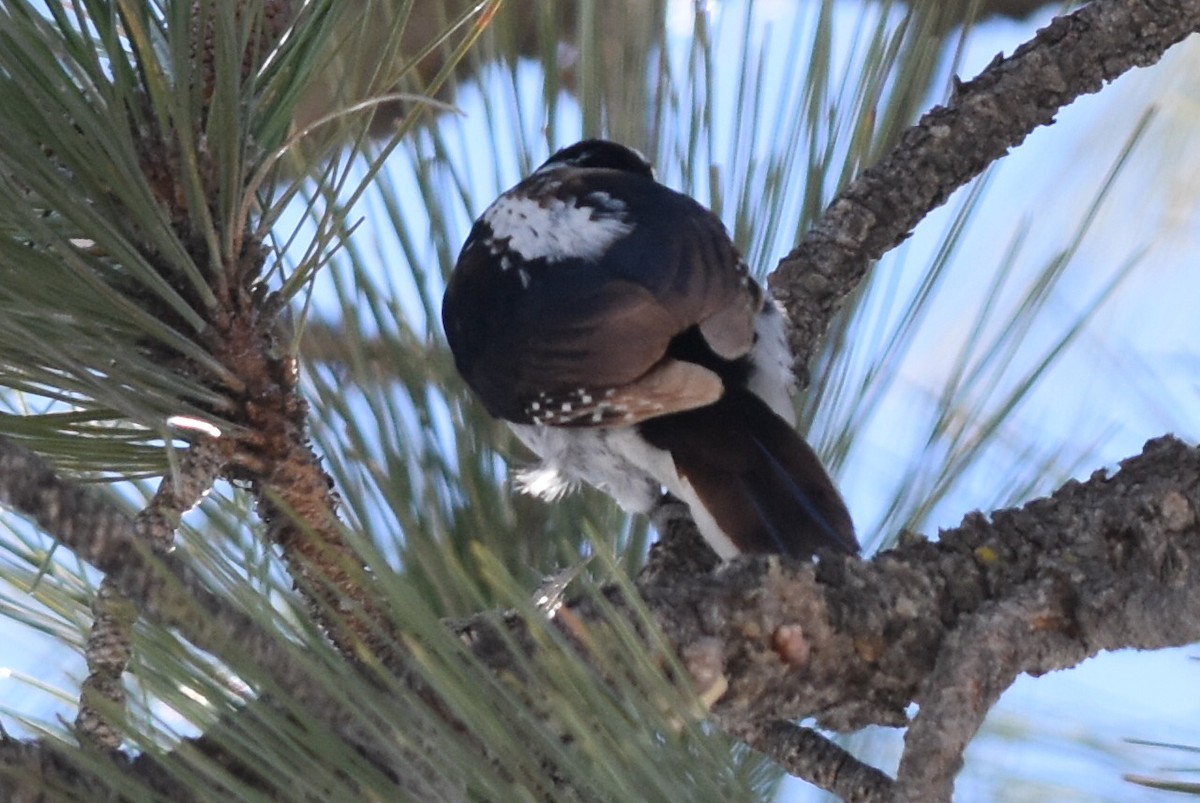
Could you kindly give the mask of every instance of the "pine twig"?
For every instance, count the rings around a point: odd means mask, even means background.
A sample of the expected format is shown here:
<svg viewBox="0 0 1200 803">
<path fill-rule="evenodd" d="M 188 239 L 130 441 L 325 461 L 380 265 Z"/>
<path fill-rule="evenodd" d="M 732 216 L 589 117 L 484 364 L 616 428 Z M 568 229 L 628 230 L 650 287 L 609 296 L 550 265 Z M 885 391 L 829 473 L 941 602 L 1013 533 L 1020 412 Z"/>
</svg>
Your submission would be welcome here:
<svg viewBox="0 0 1200 803">
<path fill-rule="evenodd" d="M 137 619 L 136 608 L 108 576 L 101 583 L 93 604 L 94 623 L 85 647 L 88 675 L 81 687 L 79 708 L 75 721 L 76 733 L 82 741 L 104 751 L 113 751 L 120 747 L 122 736 L 116 721 L 124 710 L 127 697 L 122 677 L 132 652 L 132 631 Z M 200 441 L 183 454 L 177 471 L 164 478 L 150 503 L 136 516 L 135 525 L 139 541 L 149 545 L 156 554 L 167 554 L 172 544 L 174 534 L 182 514 L 196 505 L 211 488 L 223 464 L 219 452 L 212 441 Z"/>
<path fill-rule="evenodd" d="M 737 734 L 747 745 L 774 760 L 787 772 L 835 795 L 848 803 L 887 803 L 893 800 L 896 784 L 883 772 L 860 761 L 840 746 L 811 728 L 802 727 L 787 721 L 776 720 L 744 729 Z"/>
</svg>

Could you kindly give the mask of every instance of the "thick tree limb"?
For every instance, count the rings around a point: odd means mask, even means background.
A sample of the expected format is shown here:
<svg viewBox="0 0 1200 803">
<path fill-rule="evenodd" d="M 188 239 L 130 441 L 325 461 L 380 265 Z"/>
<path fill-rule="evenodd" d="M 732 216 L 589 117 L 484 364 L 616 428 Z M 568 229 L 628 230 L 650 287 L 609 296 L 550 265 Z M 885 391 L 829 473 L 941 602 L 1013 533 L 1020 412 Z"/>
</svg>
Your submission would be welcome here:
<svg viewBox="0 0 1200 803">
<path fill-rule="evenodd" d="M 1200 0 L 1156 0 L 1152 2 L 1096 0 L 1071 15 L 1057 18 L 1006 59 L 998 58 L 974 80 L 959 86 L 947 105 L 935 107 L 902 137 L 891 153 L 846 186 L 793 251 L 780 262 L 770 279 L 771 292 L 784 304 L 793 325 L 791 339 L 798 375 L 802 377 L 832 320 L 865 275 L 870 262 L 901 242 L 930 211 L 945 202 L 953 191 L 970 181 L 1039 126 L 1052 124 L 1055 114 L 1082 94 L 1094 93 L 1132 67 L 1153 65 L 1168 48 L 1200 28 Z"/>
<path fill-rule="evenodd" d="M 868 724 L 906 725 L 905 707 L 918 702 L 922 710 L 911 725 L 898 781 L 897 800 L 946 801 L 963 749 L 1000 693 L 1021 673 L 1039 674 L 1072 666 L 1102 650 L 1165 648 L 1200 640 L 1200 451 L 1168 437 L 1150 442 L 1141 456 L 1126 460 L 1114 477 L 1098 471 L 1085 483 L 1070 482 L 1050 497 L 986 517 L 974 513 L 935 543 L 918 540 L 877 556 L 870 562 L 828 556 L 815 566 L 769 559 L 736 562 L 708 577 L 642 590 L 667 636 L 680 652 L 721 644 L 719 661 L 728 689 L 712 708 L 718 722 L 738 734 L 774 720 L 813 717 L 825 728 L 850 732 Z"/>
<path fill-rule="evenodd" d="M 1188 0 L 1147 3 L 1098 0 L 1071 15 L 1057 19 L 1007 59 L 998 58 L 975 80 L 959 86 L 950 102 L 927 113 L 899 142 L 888 156 L 849 184 L 771 277 L 772 292 L 784 304 L 793 325 L 791 339 L 798 376 L 802 377 L 833 318 L 866 274 L 869 263 L 903 240 L 924 216 L 1040 125 L 1051 124 L 1058 110 L 1082 94 L 1094 92 L 1130 68 L 1154 63 L 1169 47 L 1200 28 L 1200 1 Z M 1030 635 L 1031 621 L 1069 620 L 1071 594 L 1090 592 L 1042 575 L 1020 594 L 994 602 L 991 610 L 974 612 L 946 642 L 935 667 L 923 666 L 919 650 L 910 654 L 918 661 L 912 668 L 935 673 L 923 682 L 929 693 L 909 731 L 895 795 L 900 800 L 948 800 L 966 746 L 994 701 L 1017 674 L 1071 665 L 1099 649 L 1076 643 L 1054 629 Z M 831 722 L 847 725 L 894 691 L 886 684 L 867 690 L 860 710 L 831 711 Z M 904 639 L 916 641 L 939 630 L 931 619 L 900 631 Z M 791 652 L 811 656 L 809 631 L 783 639 Z M 1035 658 L 1007 649 L 1018 641 L 1025 647 L 1046 649 L 1046 669 Z M 902 720 L 901 707 L 883 706 L 872 713 L 879 721 Z M 831 771 L 805 767 L 800 774 L 821 786 Z M 857 645 L 871 654 L 882 645 L 867 637 Z M 1187 628 L 1179 628 L 1176 644 L 1196 639 Z M 941 583 L 959 583 L 967 575 L 944 574 Z M 769 705 L 760 710 L 763 718 L 782 713 Z M 1195 499 L 1183 506 L 1195 520 Z M 825 621 L 836 630 L 845 624 L 836 618 Z M 939 582 L 929 575 L 922 582 Z"/>
<path fill-rule="evenodd" d="M 1071 667 L 1103 650 L 1165 648 L 1200 640 L 1200 451 L 1169 437 L 1152 441 L 1112 477 L 1102 471 L 1021 508 L 968 516 L 958 528 L 941 533 L 938 543 L 916 538 L 871 560 L 826 555 L 815 565 L 772 557 L 742 558 L 708 573 L 686 574 L 655 565 L 639 580 L 639 589 L 703 698 L 713 700 L 711 712 L 719 725 L 780 761 L 787 769 L 851 801 L 948 801 L 964 750 L 992 704 L 1017 676 Z M 871 723 L 910 728 L 896 785 L 814 733 L 780 721 L 811 718 L 832 731 L 851 732 Z M 509 620 L 510 640 L 495 634 L 496 617 L 480 616 L 462 628 L 479 658 L 496 669 L 514 669 L 520 662 L 507 652 L 514 643 L 533 650 L 519 620 Z M 571 608 L 573 628 L 598 615 L 586 600 Z M 909 724 L 906 712 L 913 702 L 921 711 Z"/>
</svg>

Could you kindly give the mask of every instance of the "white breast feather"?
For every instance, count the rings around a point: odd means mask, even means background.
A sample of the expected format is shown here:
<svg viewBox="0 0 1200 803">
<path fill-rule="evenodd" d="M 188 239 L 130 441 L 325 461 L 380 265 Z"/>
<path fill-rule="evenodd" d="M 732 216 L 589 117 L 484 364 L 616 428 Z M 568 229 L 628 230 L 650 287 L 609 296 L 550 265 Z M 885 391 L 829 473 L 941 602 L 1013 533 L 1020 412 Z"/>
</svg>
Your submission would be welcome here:
<svg viewBox="0 0 1200 803">
<path fill-rule="evenodd" d="M 509 424 L 512 430 L 522 442 L 542 458 L 540 465 L 518 471 L 516 479 L 520 491 L 551 501 L 558 498 L 579 482 L 586 482 L 612 497 L 627 512 L 648 514 L 664 489 L 687 504 L 702 535 L 723 560 L 728 560 L 740 552 L 716 523 L 688 482 L 679 476 L 670 454 L 649 444 L 631 427 L 599 428 L 558 428 L 539 425 Z"/>
<path fill-rule="evenodd" d="M 562 428 L 533 425 L 510 424 L 511 429 L 523 443 L 543 459 L 539 466 L 518 472 L 517 481 L 522 491 L 545 498 L 555 499 L 579 481 L 586 482 L 611 496 L 628 512 L 648 513 L 660 494 L 661 473 L 675 474 L 674 463 L 667 452 L 652 447 L 630 427 L 600 428 Z"/>
</svg>

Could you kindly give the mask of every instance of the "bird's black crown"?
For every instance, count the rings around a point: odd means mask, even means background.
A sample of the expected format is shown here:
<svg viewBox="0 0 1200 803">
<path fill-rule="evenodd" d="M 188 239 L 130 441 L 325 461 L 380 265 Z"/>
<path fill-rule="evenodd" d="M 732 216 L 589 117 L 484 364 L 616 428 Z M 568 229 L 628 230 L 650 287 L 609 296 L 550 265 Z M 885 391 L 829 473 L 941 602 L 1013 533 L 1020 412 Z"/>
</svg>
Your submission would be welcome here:
<svg viewBox="0 0 1200 803">
<path fill-rule="evenodd" d="M 559 150 L 550 156 L 535 172 L 539 173 L 564 167 L 581 168 L 610 169 L 633 173 L 654 179 L 653 167 L 640 153 L 623 145 L 611 141 L 599 139 L 588 139 Z"/>
</svg>

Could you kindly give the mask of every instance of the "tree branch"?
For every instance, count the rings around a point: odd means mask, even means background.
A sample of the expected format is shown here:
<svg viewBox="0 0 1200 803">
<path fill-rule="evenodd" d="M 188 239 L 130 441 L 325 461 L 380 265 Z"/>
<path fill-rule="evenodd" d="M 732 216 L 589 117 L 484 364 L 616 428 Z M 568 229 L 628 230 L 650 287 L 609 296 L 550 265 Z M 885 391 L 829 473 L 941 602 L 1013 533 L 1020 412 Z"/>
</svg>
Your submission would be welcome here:
<svg viewBox="0 0 1200 803">
<path fill-rule="evenodd" d="M 1156 0 L 1152 2 L 1096 0 L 1070 15 L 1057 18 L 1008 58 L 998 58 L 974 80 L 960 85 L 947 105 L 935 107 L 902 136 L 892 152 L 845 187 L 792 252 L 779 263 L 770 280 L 773 295 L 785 306 L 793 326 L 791 341 L 798 375 L 802 377 L 831 321 L 865 275 L 870 262 L 902 242 L 929 212 L 944 203 L 953 191 L 970 181 L 1039 126 L 1051 124 L 1057 111 L 1084 94 L 1095 92 L 1130 68 L 1154 64 L 1168 48 L 1200 28 L 1200 0 Z"/>
<path fill-rule="evenodd" d="M 1106 649 L 1161 649 L 1200 640 L 1200 451 L 1169 437 L 1149 442 L 1141 455 L 1124 461 L 1114 477 L 1100 470 L 1085 482 L 1069 482 L 1048 498 L 985 516 L 975 513 L 933 543 L 918 537 L 869 561 L 827 554 L 814 564 L 761 556 L 740 558 L 709 573 L 684 574 L 653 566 L 638 582 L 639 591 L 718 724 L 812 782 L 850 800 L 948 801 L 964 749 L 991 705 L 1017 676 L 1068 668 Z M 813 718 L 824 728 L 849 733 L 870 724 L 909 726 L 906 710 L 914 702 L 921 708 L 911 725 L 896 785 L 810 732 L 779 721 Z M 535 649 L 519 619 L 507 619 L 508 637 L 495 633 L 496 617 L 480 615 L 459 628 L 481 662 L 508 671 L 520 665 L 510 649 Z M 572 628 L 603 615 L 586 599 L 568 606 Z"/>
<path fill-rule="evenodd" d="M 1150 442 L 1140 456 L 1125 461 L 1114 477 L 1098 471 L 1086 483 L 1070 482 L 1051 496 L 1016 509 L 969 515 L 958 528 L 942 533 L 937 544 L 917 539 L 870 561 L 830 556 L 811 566 L 771 559 L 738 560 L 713 575 L 642 590 L 670 642 L 681 652 L 720 644 L 719 664 L 728 689 L 712 708 L 718 722 L 736 734 L 772 720 L 814 717 L 823 727 L 849 732 L 869 724 L 906 725 L 905 707 L 918 702 L 922 710 L 912 724 L 899 777 L 899 800 L 946 801 L 964 749 L 991 704 L 1016 676 L 1071 667 L 1103 650 L 1164 648 L 1200 640 L 1200 451 L 1168 437 Z"/>
<path fill-rule="evenodd" d="M 747 727 L 735 734 L 749 746 L 773 759 L 791 774 L 800 777 L 850 803 L 882 803 L 893 800 L 895 784 L 886 774 L 860 761 L 841 747 L 812 729 L 798 726 L 786 721 L 778 720 Z"/>
<path fill-rule="evenodd" d="M 124 738 L 112 715 L 124 712 L 126 693 L 122 678 L 132 651 L 132 636 L 137 612 L 107 576 L 101 583 L 93 603 L 94 622 L 85 647 L 85 657 L 89 673 L 81 687 L 79 709 L 75 720 L 76 732 L 81 739 L 102 750 L 117 750 Z M 138 541 L 149 545 L 157 554 L 164 554 L 170 549 L 181 515 L 197 504 L 210 489 L 221 468 L 220 452 L 211 441 L 202 441 L 183 452 L 177 469 L 164 478 L 149 505 L 140 512 L 134 521 Z"/>
<path fill-rule="evenodd" d="M 293 648 L 225 600 L 209 591 L 195 573 L 173 554 L 157 555 L 152 546 L 139 539 L 136 523 L 94 489 L 62 480 L 43 459 L 0 435 L 0 504 L 24 515 L 110 579 L 143 615 L 163 627 L 175 628 L 191 643 L 255 677 L 270 677 L 273 686 L 310 703 L 319 718 L 331 718 L 336 707 L 322 687 L 291 654 Z"/>
<path fill-rule="evenodd" d="M 371 715 L 351 710 L 339 696 L 343 691 L 315 674 L 322 668 L 302 656 L 310 650 L 263 628 L 258 622 L 209 590 L 187 564 L 157 551 L 158 545 L 141 536 L 137 524 L 95 489 L 61 480 L 43 459 L 0 435 L 0 505 L 22 513 L 88 563 L 105 573 L 115 589 L 130 601 L 139 613 L 161 627 L 177 629 L 185 640 L 221 659 L 254 685 L 259 698 L 237 714 L 256 717 L 256 707 L 272 706 L 265 694 L 302 707 L 306 716 L 329 727 L 341 743 L 350 744 L 376 766 L 393 771 L 412 770 L 398 780 L 399 787 L 412 792 L 412 799 L 457 799 L 448 791 L 459 779 L 441 777 L 433 768 L 419 740 L 430 709 L 444 719 L 446 715 L 415 678 L 409 677 L 397 666 L 387 667 L 416 692 L 413 700 L 396 700 L 387 721 L 371 721 Z M 0 737 L 0 800 L 21 799 L 14 790 L 88 787 L 88 771 L 66 751 L 50 742 L 25 743 Z M 179 780 L 151 757 L 143 756 L 132 763 L 117 751 L 106 757 L 123 773 L 162 789 L 175 789 Z M 189 747 L 249 773 L 244 756 L 229 756 L 220 739 L 208 740 L 211 730 Z M 403 727 L 403 740 L 394 732 Z"/>
<path fill-rule="evenodd" d="M 1074 638 L 1069 620 L 1074 604 L 1071 587 L 1056 577 L 1049 577 L 1011 598 L 985 606 L 948 635 L 933 671 L 924 684 L 926 691 L 920 710 L 909 726 L 897 781 L 896 800 L 904 801 L 950 800 L 955 776 L 962 767 L 964 751 L 992 706 L 1021 673 L 1039 674 L 1043 671 L 1037 657 L 1041 651 L 1051 663 L 1074 664 L 1088 657 L 1085 646 Z"/>
</svg>

